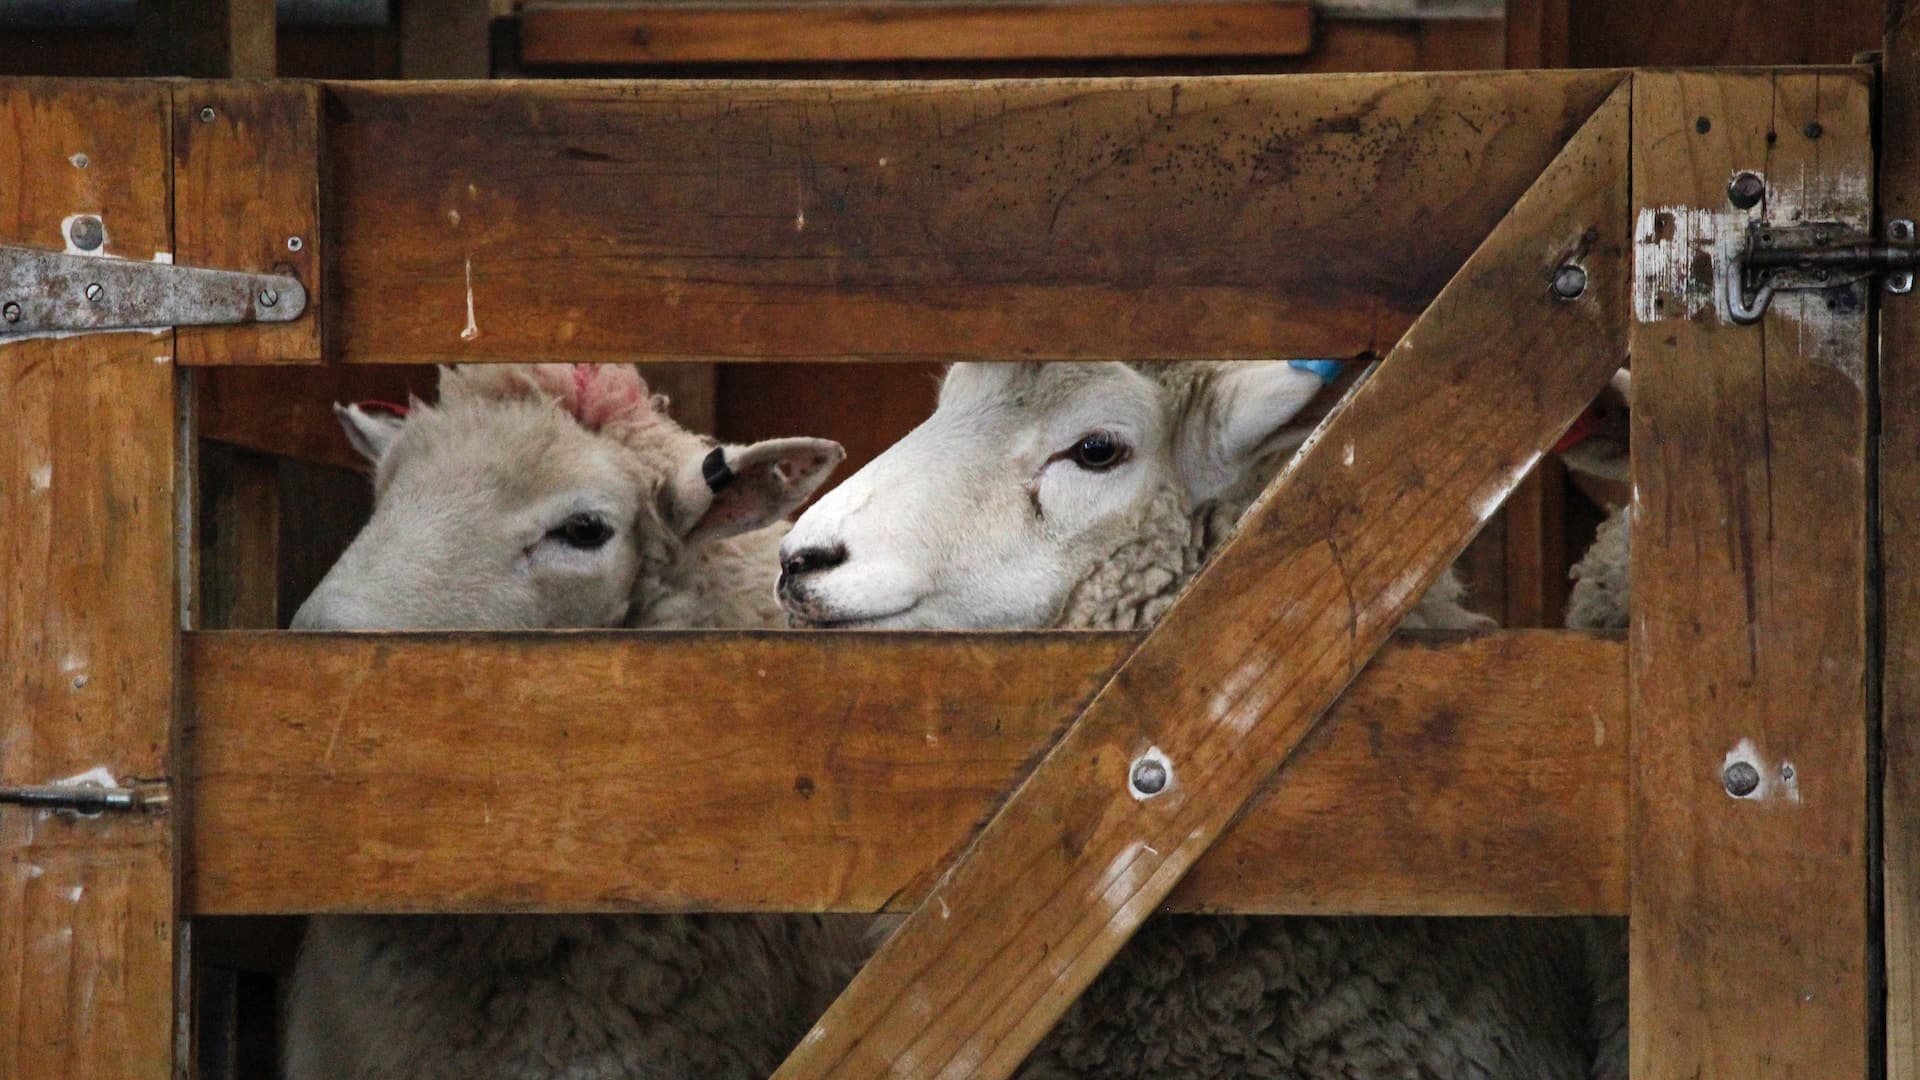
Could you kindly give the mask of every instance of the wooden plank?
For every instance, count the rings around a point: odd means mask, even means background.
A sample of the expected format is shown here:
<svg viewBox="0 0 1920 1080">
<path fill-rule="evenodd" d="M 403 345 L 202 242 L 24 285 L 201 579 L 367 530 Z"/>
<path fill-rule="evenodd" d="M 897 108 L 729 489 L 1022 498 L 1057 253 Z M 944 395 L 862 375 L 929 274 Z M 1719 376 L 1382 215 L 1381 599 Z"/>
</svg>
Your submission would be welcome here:
<svg viewBox="0 0 1920 1080">
<path fill-rule="evenodd" d="M 359 362 L 786 358 L 1175 358 L 1361 354 L 1393 343 L 1615 82 L 1615 73 L 1565 73 L 962 83 L 328 85 L 330 357 Z"/>
<path fill-rule="evenodd" d="M 277 20 L 274 0 L 140 0 L 137 6 L 142 68 L 145 74 L 207 78 L 272 78 L 275 73 Z"/>
<path fill-rule="evenodd" d="M 323 239 L 319 224 L 319 92 L 317 84 L 292 82 L 246 83 L 193 82 L 180 86 L 175 92 L 174 137 L 176 263 L 224 269 L 290 273 L 308 288 L 307 312 L 291 323 L 232 327 L 188 327 L 178 331 L 181 364 L 316 362 L 321 358 Z"/>
<path fill-rule="evenodd" d="M 1633 641 L 1632 1064 L 1640 1075 L 1866 1076 L 1874 1006 L 1869 996 L 1866 704 L 1866 286 L 1834 292 L 1782 294 L 1756 328 L 1729 323 L 1721 288 L 1726 257 L 1749 218 L 1726 201 L 1729 176 L 1747 168 L 1767 176 L 1766 218 L 1868 225 L 1872 174 L 1868 82 L 1859 72 L 1638 75 L 1635 82 L 1636 319 L 1633 331 Z"/>
<path fill-rule="evenodd" d="M 1547 455 L 1514 492 L 1503 509 L 1506 520 L 1505 547 L 1505 612 L 1501 624 L 1511 627 L 1562 626 L 1569 587 L 1567 572 L 1571 563 L 1566 548 L 1564 523 L 1566 471 L 1555 455 Z"/>
<path fill-rule="evenodd" d="M 211 633 L 188 638 L 195 804 L 187 906 L 198 915 L 377 910 L 907 910 L 919 902 L 961 846 L 1136 643 L 1131 634 L 971 635 L 708 634 L 346 637 Z M 1226 836 L 1170 901 L 1177 911 L 1566 914 L 1625 910 L 1625 651 L 1621 641 L 1570 634 L 1502 633 L 1469 639 L 1417 637 L 1389 647 L 1359 678 L 1284 779 Z M 1528 807 L 1526 814 L 1478 814 L 1482 806 Z M 1354 819 L 1380 824 L 1356 837 Z"/>
<path fill-rule="evenodd" d="M 938 60 L 1019 60 L 1185 56 L 1300 55 L 1313 43 L 1311 5 L 1297 0 L 1200 0 L 1189 2 L 1140 1 L 1125 3 L 853 3 L 752 6 L 718 4 L 702 7 L 645 3 L 592 6 L 528 4 L 520 16 L 522 60 L 537 64 L 622 64 Z"/>
<path fill-rule="evenodd" d="M 1506 29 L 1506 48 L 1505 67 L 1523 69 L 1567 67 L 1569 58 L 1569 0 L 1507 0 L 1505 17 Z"/>
<path fill-rule="evenodd" d="M 196 628 L 229 629 L 273 629 L 278 626 L 280 525 L 281 515 L 278 463 L 269 456 L 208 444 L 197 452 L 199 525 L 196 576 L 199 592 L 194 607 Z"/>
<path fill-rule="evenodd" d="M 490 25 L 496 7 L 507 7 L 510 0 L 409 0 L 399 9 L 401 72 L 405 79 L 484 79 L 490 75 Z"/>
<path fill-rule="evenodd" d="M 1880 43 L 1883 0 L 1765 0 L 1764 4 L 1741 0 L 1692 0 L 1679 4 L 1661 0 L 1563 0 L 1570 8 L 1569 62 L 1575 67 L 1784 65 L 1843 64 Z"/>
<path fill-rule="evenodd" d="M 892 935 L 778 1071 L 777 1076 L 1008 1075 L 1280 765 L 1424 591 L 1604 383 L 1625 348 L 1628 99 L 1622 85 L 1580 130 L 1376 371 L 1344 402 L 1228 542 L 915 912 Z M 1146 799 L 1129 788 L 1132 763 L 1157 756 L 1167 761 L 1165 789 Z M 1572 265 L 1584 266 L 1578 299 L 1560 300 L 1549 285 Z"/>
<path fill-rule="evenodd" d="M 0 785 L 40 784 L 100 769 L 119 781 L 163 781 L 171 774 L 177 595 L 174 566 L 174 374 L 171 335 L 137 332 L 0 344 Z M 175 1027 L 174 819 L 167 815 L 113 815 L 85 821 L 0 806 L 0 1038 L 0 1075 L 19 1077 L 171 1078 Z M 169 91 L 163 84 L 37 81 L 0 84 L 0 242 L 60 248 L 63 217 L 89 212 L 103 219 L 108 254 L 145 261 L 168 251 Z"/>
<path fill-rule="evenodd" d="M 1920 483 L 1920 326 L 1914 296 L 1883 298 L 1879 316 L 1879 499 L 1882 628 L 1881 765 L 1884 781 L 1881 821 L 1883 830 L 1887 1077 L 1891 1080 L 1920 1080 L 1920 507 L 1910 495 Z M 1880 101 L 1879 221 L 1899 219 L 1920 220 L 1920 8 L 1906 5 L 1889 29 L 1883 61 Z"/>
</svg>

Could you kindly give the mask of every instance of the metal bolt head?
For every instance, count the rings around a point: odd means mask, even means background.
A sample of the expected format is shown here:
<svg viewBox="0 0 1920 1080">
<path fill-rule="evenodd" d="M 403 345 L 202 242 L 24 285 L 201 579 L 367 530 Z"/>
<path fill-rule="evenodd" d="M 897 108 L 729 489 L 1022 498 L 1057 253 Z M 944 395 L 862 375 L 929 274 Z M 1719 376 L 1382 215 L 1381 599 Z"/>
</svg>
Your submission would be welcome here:
<svg viewBox="0 0 1920 1080">
<path fill-rule="evenodd" d="M 1728 197 L 1730 204 L 1739 209 L 1749 209 L 1759 204 L 1765 193 L 1765 182 L 1758 174 L 1750 171 L 1739 172 L 1730 182 L 1728 189 Z"/>
<path fill-rule="evenodd" d="M 1695 121 L 1695 129 L 1697 133 L 1705 134 L 1710 131 L 1712 126 L 1711 121 L 1708 117 L 1700 116 Z"/>
<path fill-rule="evenodd" d="M 85 295 L 88 300 L 94 302 L 98 302 L 104 294 L 104 288 L 98 283 L 89 283 L 85 289 Z"/>
<path fill-rule="evenodd" d="M 211 106 L 201 107 L 199 114 L 199 119 L 203 122 L 210 122 L 214 120 L 216 115 L 215 111 Z"/>
<path fill-rule="evenodd" d="M 1560 298 L 1569 300 L 1577 298 L 1583 294 L 1587 286 L 1588 280 L 1586 271 L 1576 264 L 1569 263 L 1560 267 L 1553 278 L 1552 287 L 1554 294 Z"/>
<path fill-rule="evenodd" d="M 304 246 L 304 242 L 302 238 L 298 236 L 292 236 L 287 239 L 286 243 L 287 249 L 291 252 L 298 252 L 302 250 Z"/>
<path fill-rule="evenodd" d="M 1889 222 L 1887 228 L 1888 239 L 1899 242 L 1912 241 L 1915 236 L 1915 223 L 1910 219 L 1896 219 Z"/>
<path fill-rule="evenodd" d="M 1144 797 L 1150 797 L 1158 794 L 1165 789 L 1169 776 L 1166 764 L 1162 759 L 1148 757 L 1134 762 L 1130 776 L 1130 782 L 1135 794 Z"/>
<path fill-rule="evenodd" d="M 1889 293 L 1903 295 L 1913 292 L 1915 280 L 1914 272 L 1910 270 L 1891 271 L 1886 280 L 1886 288 Z"/>
<path fill-rule="evenodd" d="M 1816 120 L 1807 123 L 1802 131 L 1808 139 L 1818 139 L 1825 133 L 1822 124 Z"/>
<path fill-rule="evenodd" d="M 83 251 L 92 251 L 98 249 L 104 241 L 104 228 L 100 218 L 90 215 L 76 218 L 69 227 L 69 238 L 75 247 Z"/>
<path fill-rule="evenodd" d="M 280 293 L 274 288 L 262 288 L 258 295 L 258 301 L 262 307 L 273 307 L 280 301 Z"/>
<path fill-rule="evenodd" d="M 8 302 L 0 307 L 0 318 L 9 323 L 18 323 L 22 316 L 22 310 L 19 304 L 15 302 Z"/>
<path fill-rule="evenodd" d="M 1743 761 L 1737 761 L 1727 765 L 1723 773 L 1723 785 L 1730 796 L 1743 798 L 1753 793 L 1759 785 L 1759 772 L 1753 764 Z"/>
</svg>

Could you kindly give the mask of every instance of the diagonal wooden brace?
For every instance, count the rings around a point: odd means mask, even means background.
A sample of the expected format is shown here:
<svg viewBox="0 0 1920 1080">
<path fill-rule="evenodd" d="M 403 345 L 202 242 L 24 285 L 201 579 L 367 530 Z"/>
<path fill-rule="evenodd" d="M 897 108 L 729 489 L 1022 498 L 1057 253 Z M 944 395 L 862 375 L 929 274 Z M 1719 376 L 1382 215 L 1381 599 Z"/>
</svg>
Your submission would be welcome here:
<svg viewBox="0 0 1920 1080">
<path fill-rule="evenodd" d="M 1597 110 L 1399 343 L 1247 516 L 1234 540 L 1198 579 L 977 838 L 949 876 L 905 922 L 787 1060 L 776 1077 L 1007 1077 L 1305 737 L 1430 585 L 1626 356 L 1629 94 L 1623 85 Z M 1151 752 L 1169 773 L 1157 793 L 1143 799 L 1129 787 L 1133 764 Z"/>
</svg>

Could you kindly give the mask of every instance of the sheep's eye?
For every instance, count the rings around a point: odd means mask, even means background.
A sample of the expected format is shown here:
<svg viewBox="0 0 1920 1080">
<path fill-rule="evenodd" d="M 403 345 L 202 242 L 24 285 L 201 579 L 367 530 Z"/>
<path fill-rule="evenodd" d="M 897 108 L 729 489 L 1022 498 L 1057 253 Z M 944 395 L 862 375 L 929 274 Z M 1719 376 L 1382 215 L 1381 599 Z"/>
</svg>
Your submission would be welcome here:
<svg viewBox="0 0 1920 1080">
<path fill-rule="evenodd" d="M 1090 471 L 1105 471 L 1125 461 L 1129 452 L 1125 444 L 1107 432 L 1093 432 L 1082 437 L 1069 451 L 1069 455 L 1075 464 Z"/>
<path fill-rule="evenodd" d="M 549 536 L 579 550 L 594 550 L 604 546 L 613 535 L 614 529 L 600 516 L 589 513 L 578 513 L 569 517 L 558 527 L 550 531 Z"/>
</svg>

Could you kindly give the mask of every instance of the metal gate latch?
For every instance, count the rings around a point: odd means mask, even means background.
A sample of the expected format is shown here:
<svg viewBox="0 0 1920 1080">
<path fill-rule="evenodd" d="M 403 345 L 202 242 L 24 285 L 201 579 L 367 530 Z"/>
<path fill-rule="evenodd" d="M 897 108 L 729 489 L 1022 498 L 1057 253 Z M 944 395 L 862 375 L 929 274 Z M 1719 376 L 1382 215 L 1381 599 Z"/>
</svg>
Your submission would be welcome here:
<svg viewBox="0 0 1920 1080">
<path fill-rule="evenodd" d="M 1886 288 L 1889 293 L 1904 294 L 1913 291 L 1916 266 L 1920 268 L 1920 248 L 1915 247 L 1915 223 L 1908 218 L 1888 222 L 1885 243 L 1875 244 L 1870 236 L 1836 223 L 1780 225 L 1750 223 L 1743 251 L 1731 260 L 1727 276 L 1728 310 L 1735 323 L 1752 324 L 1762 317 L 1776 292 L 1835 288 L 1877 275 L 1886 275 Z"/>
<path fill-rule="evenodd" d="M 293 321 L 305 311 L 306 289 L 293 276 L 207 269 L 0 245 L 0 340 L 16 335 L 51 332 L 74 332 Z"/>
<path fill-rule="evenodd" d="M 91 782 L 0 788 L 0 803 L 64 812 L 90 817 L 109 811 L 123 812 L 156 810 L 165 807 L 169 799 L 165 787 L 159 785 L 131 788 L 106 786 Z"/>
</svg>

